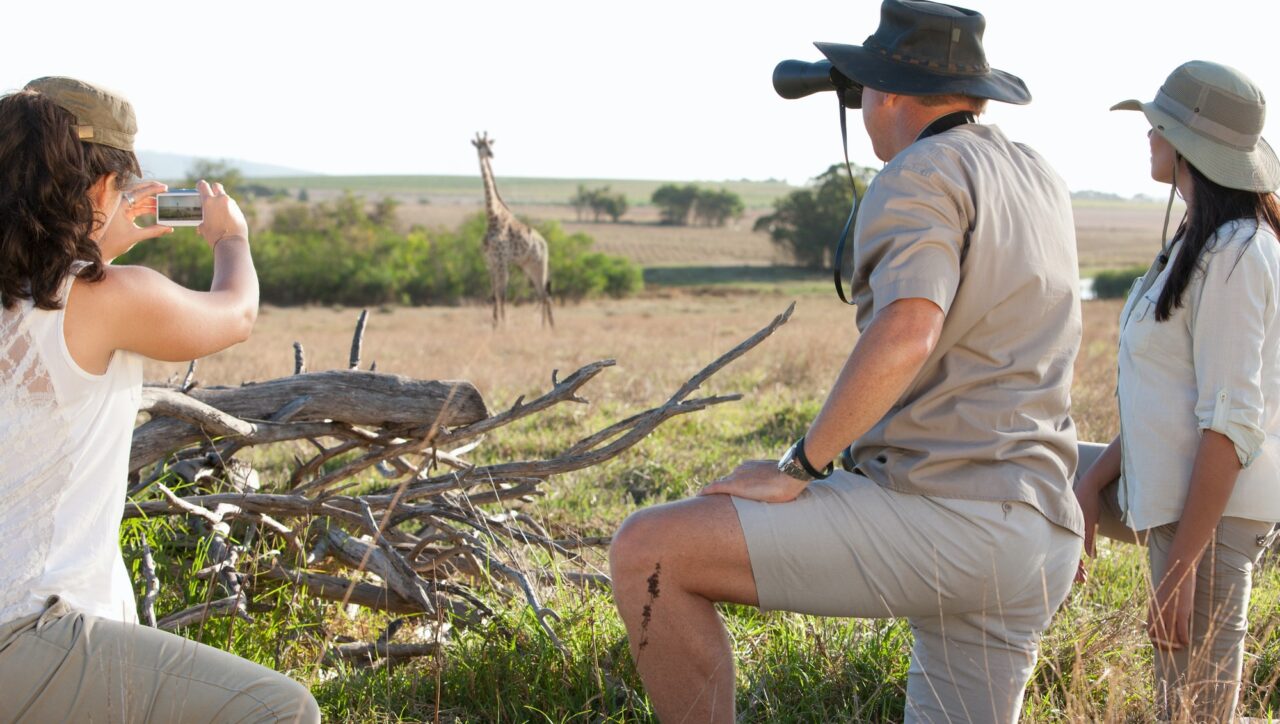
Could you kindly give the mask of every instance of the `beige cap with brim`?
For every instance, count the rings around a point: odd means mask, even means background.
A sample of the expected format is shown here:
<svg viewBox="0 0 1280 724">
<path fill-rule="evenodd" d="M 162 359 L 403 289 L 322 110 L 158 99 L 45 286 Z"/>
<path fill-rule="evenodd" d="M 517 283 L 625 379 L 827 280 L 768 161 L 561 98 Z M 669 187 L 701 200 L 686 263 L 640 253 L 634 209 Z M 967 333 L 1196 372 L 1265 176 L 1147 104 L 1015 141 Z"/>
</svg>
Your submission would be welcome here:
<svg viewBox="0 0 1280 724">
<path fill-rule="evenodd" d="M 1170 74 L 1151 103 L 1127 100 L 1112 106 L 1111 110 L 1141 110 L 1152 125 L 1184 158 L 1209 179 L 1224 187 L 1263 193 L 1276 191 L 1280 186 L 1280 160 L 1261 134 L 1265 119 L 1265 100 L 1260 90 L 1240 71 L 1221 64 L 1204 61 L 1191 61 L 1178 67 Z"/>
<path fill-rule="evenodd" d="M 95 143 L 130 152 L 134 151 L 134 138 L 137 131 L 136 119 L 131 104 L 121 96 L 86 82 L 66 77 L 43 77 L 29 82 L 24 89 L 41 93 L 75 116 L 77 136 L 83 141 Z"/>
</svg>

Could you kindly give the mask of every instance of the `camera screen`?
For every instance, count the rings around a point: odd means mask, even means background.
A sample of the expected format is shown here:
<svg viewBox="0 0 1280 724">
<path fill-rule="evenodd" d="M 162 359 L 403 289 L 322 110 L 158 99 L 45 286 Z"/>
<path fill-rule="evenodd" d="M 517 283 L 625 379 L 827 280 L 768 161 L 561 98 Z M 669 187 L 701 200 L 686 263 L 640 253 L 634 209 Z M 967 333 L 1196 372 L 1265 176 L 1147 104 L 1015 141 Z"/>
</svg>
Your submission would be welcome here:
<svg viewBox="0 0 1280 724">
<path fill-rule="evenodd" d="M 201 197 L 197 194 L 158 194 L 157 199 L 157 219 L 171 221 L 201 221 L 203 217 Z"/>
</svg>

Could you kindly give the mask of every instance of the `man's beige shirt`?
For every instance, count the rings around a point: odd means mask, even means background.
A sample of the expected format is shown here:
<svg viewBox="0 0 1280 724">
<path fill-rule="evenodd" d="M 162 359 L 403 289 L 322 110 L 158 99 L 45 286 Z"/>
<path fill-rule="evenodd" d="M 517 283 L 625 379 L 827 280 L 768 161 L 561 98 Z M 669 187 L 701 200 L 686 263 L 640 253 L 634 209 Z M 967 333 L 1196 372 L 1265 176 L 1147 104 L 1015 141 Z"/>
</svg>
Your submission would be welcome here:
<svg viewBox="0 0 1280 724">
<path fill-rule="evenodd" d="M 1032 149 L 1009 141 L 996 126 L 968 124 L 918 141 L 897 155 L 873 180 L 859 209 L 855 232 L 852 285 L 859 329 L 864 330 L 879 310 L 902 298 L 923 298 L 935 302 L 946 314 L 937 347 L 900 400 L 853 448 L 859 470 L 879 484 L 901 492 L 949 498 L 1022 501 L 1034 506 L 1051 522 L 1082 535 L 1084 522 L 1070 485 L 1077 461 L 1076 434 L 1069 412 L 1072 369 L 1081 338 L 1078 265 L 1069 191 L 1057 173 Z"/>
</svg>

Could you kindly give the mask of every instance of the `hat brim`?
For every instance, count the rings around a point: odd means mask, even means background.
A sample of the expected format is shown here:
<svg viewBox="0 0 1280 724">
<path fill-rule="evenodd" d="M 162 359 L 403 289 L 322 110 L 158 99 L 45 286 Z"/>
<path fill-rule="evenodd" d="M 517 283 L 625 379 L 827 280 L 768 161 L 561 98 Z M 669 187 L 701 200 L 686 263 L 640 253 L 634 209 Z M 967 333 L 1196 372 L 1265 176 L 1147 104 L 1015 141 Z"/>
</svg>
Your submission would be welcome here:
<svg viewBox="0 0 1280 724">
<path fill-rule="evenodd" d="M 1154 104 L 1131 99 L 1112 105 L 1111 110 L 1142 111 L 1153 129 L 1157 130 L 1187 161 L 1212 181 L 1223 187 L 1262 193 L 1275 192 L 1280 186 L 1280 159 L 1265 139 L 1260 138 L 1252 150 L 1238 149 L 1196 132 Z"/>
<path fill-rule="evenodd" d="M 883 92 L 915 96 L 959 94 L 1021 105 L 1031 102 L 1031 94 L 1021 79 L 1007 72 L 994 69 L 980 75 L 943 74 L 920 65 L 896 61 L 857 45 L 815 42 L 816 46 L 838 71 L 862 85 Z"/>
</svg>

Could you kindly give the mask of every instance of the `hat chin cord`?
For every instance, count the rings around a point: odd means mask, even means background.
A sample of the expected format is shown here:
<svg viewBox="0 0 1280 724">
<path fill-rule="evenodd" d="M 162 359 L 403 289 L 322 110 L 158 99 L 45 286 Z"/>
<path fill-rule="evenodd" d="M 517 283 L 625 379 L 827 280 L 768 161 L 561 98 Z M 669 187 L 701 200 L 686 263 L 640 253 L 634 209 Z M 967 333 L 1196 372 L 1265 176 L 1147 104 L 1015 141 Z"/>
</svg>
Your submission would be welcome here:
<svg viewBox="0 0 1280 724">
<path fill-rule="evenodd" d="M 1159 257 L 1162 268 L 1169 261 L 1169 253 L 1168 228 L 1171 216 L 1171 211 L 1175 196 L 1177 193 L 1177 186 L 1178 176 L 1177 171 L 1179 163 L 1183 158 L 1180 153 L 1175 151 L 1175 157 L 1172 169 L 1172 177 L 1171 188 L 1167 204 L 1162 228 L 1161 241 L 1162 250 Z"/>
</svg>

